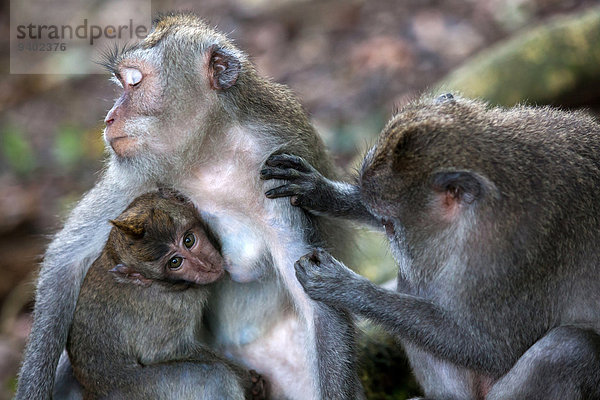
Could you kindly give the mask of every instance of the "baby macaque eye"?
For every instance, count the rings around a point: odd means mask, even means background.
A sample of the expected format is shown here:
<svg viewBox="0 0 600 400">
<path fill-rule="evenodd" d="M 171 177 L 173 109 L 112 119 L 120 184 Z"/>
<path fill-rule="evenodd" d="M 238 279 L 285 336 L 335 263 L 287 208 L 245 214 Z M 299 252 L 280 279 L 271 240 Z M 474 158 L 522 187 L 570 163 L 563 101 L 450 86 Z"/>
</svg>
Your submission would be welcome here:
<svg viewBox="0 0 600 400">
<path fill-rule="evenodd" d="M 175 256 L 170 259 L 168 263 L 168 268 L 172 270 L 176 270 L 180 268 L 182 264 L 183 260 L 183 258 L 178 256 Z"/>
<path fill-rule="evenodd" d="M 133 68 L 124 68 L 122 72 L 122 77 L 124 81 L 125 84 L 131 86 L 131 87 L 135 86 L 141 82 L 142 78 L 143 77 L 141 72 L 137 69 Z"/>
<path fill-rule="evenodd" d="M 196 240 L 194 234 L 192 233 L 188 233 L 184 238 L 184 246 L 188 249 L 189 249 L 194 245 Z"/>
</svg>

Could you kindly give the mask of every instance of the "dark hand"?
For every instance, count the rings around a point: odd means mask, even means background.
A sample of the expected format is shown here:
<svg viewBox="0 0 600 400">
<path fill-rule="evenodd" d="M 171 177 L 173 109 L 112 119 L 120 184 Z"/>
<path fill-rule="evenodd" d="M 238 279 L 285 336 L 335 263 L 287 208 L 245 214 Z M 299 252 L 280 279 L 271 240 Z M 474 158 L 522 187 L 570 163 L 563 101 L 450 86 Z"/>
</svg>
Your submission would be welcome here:
<svg viewBox="0 0 600 400">
<path fill-rule="evenodd" d="M 265 193 L 266 197 L 271 199 L 283 197 L 290 197 L 290 203 L 295 206 L 299 206 L 311 210 L 315 210 L 315 200 L 317 200 L 317 189 L 323 186 L 328 181 L 306 161 L 302 158 L 297 156 L 287 154 L 271 155 L 265 163 L 265 167 L 260 171 L 260 178 L 264 180 L 277 179 L 288 180 L 290 183 L 271 189 Z"/>
<path fill-rule="evenodd" d="M 349 294 L 348 289 L 354 286 L 353 284 L 358 276 L 344 265 L 328 253 L 322 249 L 316 249 L 302 257 L 295 263 L 296 277 L 303 287 L 305 291 L 312 299 L 324 302 L 334 306 L 344 306 L 345 302 L 344 297 Z"/>
<path fill-rule="evenodd" d="M 254 370 L 250 370 L 251 380 L 252 383 L 251 388 L 251 400 L 265 400 L 268 398 L 267 389 L 267 383 L 265 379 L 259 374 Z"/>
</svg>

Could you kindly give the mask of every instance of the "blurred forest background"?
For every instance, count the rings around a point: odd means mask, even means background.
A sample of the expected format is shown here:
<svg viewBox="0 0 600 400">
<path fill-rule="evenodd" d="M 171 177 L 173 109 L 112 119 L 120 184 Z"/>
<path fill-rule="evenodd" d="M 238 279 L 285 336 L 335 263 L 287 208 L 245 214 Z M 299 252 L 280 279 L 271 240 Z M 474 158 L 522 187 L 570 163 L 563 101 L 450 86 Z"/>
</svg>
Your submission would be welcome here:
<svg viewBox="0 0 600 400">
<path fill-rule="evenodd" d="M 350 172 L 396 108 L 425 92 L 460 91 L 468 96 L 483 97 L 492 103 L 509 106 L 519 102 L 587 109 L 591 114 L 600 111 L 600 3 L 596 0 L 395 0 L 203 0 L 199 1 L 153 0 L 152 13 L 171 10 L 194 10 L 231 37 L 251 55 L 261 73 L 290 86 L 297 93 L 341 167 Z M 31 323 L 33 285 L 41 256 L 51 234 L 59 228 L 66 213 L 97 178 L 104 156 L 101 135 L 104 115 L 119 94 L 105 76 L 9 75 L 9 2 L 0 1 L 0 263 L 0 400 L 11 397 L 22 351 Z M 376 234 L 364 233 L 356 241 L 356 267 L 378 283 L 394 277 L 395 271 L 383 239 Z M 411 389 L 397 388 L 397 398 L 403 398 Z M 399 386 L 400 379 L 387 385 Z M 370 398 L 384 398 L 372 392 Z"/>
</svg>

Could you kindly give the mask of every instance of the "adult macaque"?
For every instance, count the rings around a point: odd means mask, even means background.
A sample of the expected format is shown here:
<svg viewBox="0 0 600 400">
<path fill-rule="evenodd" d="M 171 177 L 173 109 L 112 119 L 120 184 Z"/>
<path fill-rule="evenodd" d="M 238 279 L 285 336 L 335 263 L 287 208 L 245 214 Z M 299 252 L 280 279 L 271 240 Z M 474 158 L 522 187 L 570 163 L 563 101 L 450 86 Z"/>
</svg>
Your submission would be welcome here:
<svg viewBox="0 0 600 400">
<path fill-rule="evenodd" d="M 51 395 L 56 366 L 66 341 L 80 287 L 89 266 L 100 254 L 110 230 L 108 219 L 117 217 L 134 198 L 160 185 L 175 188 L 190 198 L 220 241 L 223 258 L 231 279 L 221 279 L 210 299 L 207 315 L 208 345 L 248 368 L 256 370 L 270 382 L 273 398 L 304 399 L 341 399 L 362 397 L 362 389 L 355 369 L 354 328 L 347 313 L 310 299 L 296 279 L 293 263 L 314 246 L 334 246 L 344 235 L 340 225 L 324 219 L 310 217 L 284 200 L 270 202 L 262 196 L 267 187 L 259 178 L 259 170 L 269 155 L 275 152 L 292 152 L 306 158 L 325 176 L 333 177 L 333 167 L 323 145 L 299 104 L 288 89 L 259 76 L 247 57 L 223 35 L 211 29 L 193 14 L 174 14 L 158 18 L 152 32 L 141 43 L 109 57 L 106 63 L 124 92 L 107 115 L 104 136 L 111 155 L 106 171 L 96 185 L 80 202 L 48 248 L 39 278 L 33 326 L 19 380 L 17 400 L 47 398 Z"/>
<path fill-rule="evenodd" d="M 115 220 L 107 242 L 100 256 L 91 266 L 83 282 L 66 346 L 75 376 L 83 388 L 84 398 L 161 399 L 266 399 L 264 381 L 259 377 L 233 364 L 199 342 L 198 333 L 202 328 L 202 318 L 204 307 L 210 296 L 210 284 L 222 277 L 224 272 L 222 257 L 208 235 L 193 205 L 172 195 L 155 192 L 140 196 Z"/>
<path fill-rule="evenodd" d="M 388 123 L 375 146 L 366 156 L 357 184 L 336 183 L 322 176 L 301 158 L 287 155 L 272 156 L 262 172 L 263 179 L 287 179 L 291 182 L 266 193 L 271 197 L 291 196 L 292 203 L 322 215 L 340 216 L 383 225 L 399 265 L 398 292 L 387 291 L 358 276 L 324 251 L 316 251 L 301 258 L 296 265 L 297 276 L 310 297 L 332 306 L 343 308 L 378 322 L 403 340 L 414 371 L 428 399 L 600 399 L 600 168 L 600 126 L 589 116 L 543 108 L 488 108 L 485 104 L 445 95 L 434 101 L 422 101 L 406 106 Z"/>
</svg>

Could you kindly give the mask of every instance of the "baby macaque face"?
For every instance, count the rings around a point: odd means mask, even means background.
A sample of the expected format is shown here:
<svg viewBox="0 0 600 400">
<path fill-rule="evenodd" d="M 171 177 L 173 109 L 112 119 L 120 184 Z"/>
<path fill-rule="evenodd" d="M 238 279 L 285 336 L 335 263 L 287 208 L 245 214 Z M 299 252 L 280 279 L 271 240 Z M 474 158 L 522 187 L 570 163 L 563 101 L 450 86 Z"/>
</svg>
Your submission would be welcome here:
<svg viewBox="0 0 600 400">
<path fill-rule="evenodd" d="M 222 256 L 204 226 L 193 204 L 172 193 L 148 193 L 139 197 L 118 217 L 110 223 L 114 225 L 107 246 L 112 244 L 111 255 L 116 262 L 116 266 L 111 271 L 119 281 L 133 282 L 142 286 L 150 286 L 153 281 L 176 283 L 185 283 L 201 285 L 213 282 L 220 278 L 224 272 Z"/>
</svg>

